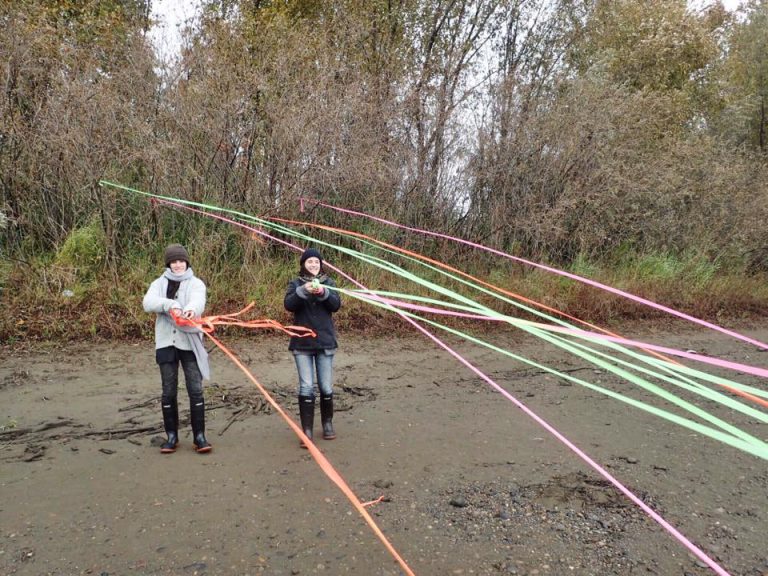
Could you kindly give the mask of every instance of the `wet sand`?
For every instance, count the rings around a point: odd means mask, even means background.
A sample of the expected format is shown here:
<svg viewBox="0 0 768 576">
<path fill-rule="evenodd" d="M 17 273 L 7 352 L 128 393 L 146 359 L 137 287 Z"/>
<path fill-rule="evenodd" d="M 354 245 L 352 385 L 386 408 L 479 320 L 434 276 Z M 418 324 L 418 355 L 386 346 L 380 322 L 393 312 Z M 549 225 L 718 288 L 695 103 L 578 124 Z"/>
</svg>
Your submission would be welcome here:
<svg viewBox="0 0 768 576">
<path fill-rule="evenodd" d="M 335 485 L 322 473 L 281 417 L 269 408 L 246 377 L 220 352 L 212 353 L 212 380 L 206 383 L 208 437 L 214 452 L 203 456 L 192 451 L 185 391 L 180 389 L 181 446 L 174 455 L 161 455 L 156 444 L 161 433 L 159 378 L 151 343 L 78 344 L 55 347 L 41 344 L 0 350 L 0 573 L 10 575 L 141 574 L 397 575 L 401 569 Z M 397 550 L 417 575 L 605 575 L 648 574 L 694 576 L 714 573 L 631 502 L 510 401 L 423 337 L 356 337 L 343 335 L 336 366 L 337 440 L 316 443 L 362 501 L 384 498 L 367 509 Z M 768 463 L 594 392 L 475 346 L 457 343 L 458 350 L 608 470 L 733 575 L 768 575 Z M 296 418 L 295 369 L 284 337 L 258 336 L 229 343 L 263 385 Z M 661 329 L 626 327 L 625 336 L 768 367 L 768 353 L 712 332 L 689 328 Z M 562 352 L 530 339 L 497 334 L 493 341 L 540 362 L 666 408 L 670 406 Z M 766 441 L 768 427 L 749 418 L 735 418 L 719 404 L 703 405 Z M 766 342 L 768 330 L 742 327 L 743 331 Z M 756 379 L 738 376 L 738 381 L 756 384 Z"/>
</svg>

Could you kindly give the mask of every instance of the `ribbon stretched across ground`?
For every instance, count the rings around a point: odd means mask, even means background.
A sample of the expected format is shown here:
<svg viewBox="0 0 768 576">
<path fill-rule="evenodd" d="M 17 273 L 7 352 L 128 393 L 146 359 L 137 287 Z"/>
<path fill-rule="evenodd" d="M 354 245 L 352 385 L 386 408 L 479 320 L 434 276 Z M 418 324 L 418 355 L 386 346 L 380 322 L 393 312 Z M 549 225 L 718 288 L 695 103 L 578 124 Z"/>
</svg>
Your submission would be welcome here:
<svg viewBox="0 0 768 576">
<path fill-rule="evenodd" d="M 378 265 L 395 273 L 398 273 L 399 268 L 390 266 L 384 260 L 367 257 L 357 254 L 353 251 L 339 247 L 334 247 L 349 254 L 354 255 L 375 265 Z M 255 221 L 264 227 L 267 223 L 259 219 L 230 210 L 213 207 L 216 210 L 234 214 L 238 217 L 245 218 L 251 221 Z M 277 231 L 305 239 L 310 241 L 315 240 L 310 237 L 279 227 Z M 565 343 L 558 344 L 559 340 L 542 337 L 566 349 L 575 350 L 572 346 L 570 346 Z M 451 292 L 440 287 L 437 287 L 433 284 L 429 284 L 433 289 L 438 290 L 445 294 L 451 294 Z M 609 369 L 620 375 L 626 374 L 622 369 L 610 367 Z M 141 192 L 138 193 L 157 199 L 163 199 L 164 197 Z M 581 354 L 582 356 L 593 361 L 597 363 L 600 361 L 592 360 L 594 356 Z M 179 201 L 191 205 L 198 206 L 201 204 L 187 201 Z M 331 244 L 320 242 L 322 244 L 333 247 Z M 664 371 L 670 368 L 661 366 Z M 401 270 L 400 274 L 405 274 Z M 679 374 L 677 378 L 682 378 Z M 717 382 L 722 385 L 722 381 Z M 695 387 L 699 385 L 694 383 Z M 601 367 L 604 364 L 600 363 Z"/>
<path fill-rule="evenodd" d="M 657 352 L 723 368 L 736 372 L 750 374 L 768 379 L 768 369 L 748 365 L 702 354 L 684 351 L 602 333 L 598 333 L 534 322 L 499 314 L 484 314 L 470 307 L 448 303 L 414 295 L 407 295 L 384 291 L 360 290 L 348 292 L 365 298 L 401 309 L 419 311 L 430 314 L 507 323 L 518 327 L 523 325 L 541 329 L 546 331 L 568 335 L 594 342 L 610 342 L 647 351 Z M 722 379 L 714 379 L 708 380 L 767 408 L 768 402 L 759 396 L 768 397 L 768 392 Z M 683 372 L 705 378 L 710 375 L 699 371 L 688 371 L 685 366 L 659 354 L 659 359 L 668 362 L 666 367 L 674 371 Z M 431 305 L 414 304 L 407 300 L 430 303 Z"/>
<path fill-rule="evenodd" d="M 596 391 L 709 437 L 764 459 L 768 459 L 768 446 L 761 440 L 714 416 L 694 405 L 649 383 L 640 380 L 640 385 L 647 390 L 658 394 L 667 400 L 681 407 L 720 428 L 722 431 L 703 425 L 661 409 L 593 384 L 574 376 L 558 371 L 494 345 L 481 339 L 420 316 L 400 310 L 402 314 L 440 329 L 505 355 L 541 370 Z M 370 303 L 387 309 L 398 310 L 389 303 L 363 295 L 368 291 L 353 291 L 337 288 L 341 292 L 353 297 L 368 299 Z M 734 407 L 764 422 L 768 422 L 768 416 L 760 412 L 725 398 L 722 402 L 734 402 Z M 718 400 L 711 391 L 706 390 L 708 399 Z M 626 375 L 627 379 L 632 379 L 632 375 Z M 603 366 L 598 359 L 598 365 Z M 664 376 L 656 374 L 660 378 Z"/>
<path fill-rule="evenodd" d="M 400 311 L 396 311 L 400 315 L 510 400 L 586 462 L 682 543 L 696 556 L 720 575 L 727 575 L 727 572 L 654 511 L 587 455 L 551 426 L 482 372 L 413 319 L 406 316 Z M 149 194 L 117 185 L 109 185 L 159 199 L 171 205 L 198 212 L 244 228 L 300 251 L 296 246 L 260 230 L 228 218 L 206 212 L 190 207 L 197 206 L 206 211 L 210 210 L 232 214 L 239 218 L 258 223 L 259 226 L 298 238 L 305 242 L 312 242 L 317 240 L 310 237 L 282 227 L 278 228 L 254 217 L 233 211 L 192 202 Z M 366 262 L 380 264 L 383 268 L 388 269 L 385 261 L 357 254 L 352 250 L 317 241 L 317 243 L 328 246 L 361 259 Z M 437 292 L 447 295 L 451 292 L 441 287 L 436 287 Z M 357 285 L 362 286 L 340 270 L 333 268 Z"/>
<path fill-rule="evenodd" d="M 425 235 L 441 238 L 469 246 L 530 266 L 534 267 L 584 283 L 667 313 L 744 341 L 764 349 L 768 349 L 768 344 L 717 325 L 644 298 L 581 276 L 515 256 L 502 251 L 456 237 L 423 229 L 403 225 L 396 222 L 357 211 L 343 208 L 308 198 L 301 198 L 302 212 L 304 202 L 308 202 L 340 212 L 369 219 L 394 227 Z"/>
<path fill-rule="evenodd" d="M 480 307 L 471 300 L 458 296 L 453 292 L 409 274 L 403 270 L 385 261 L 378 259 L 362 256 L 357 256 L 396 274 L 408 278 L 429 288 L 467 303 L 465 309 L 474 311 L 480 314 L 488 314 L 490 318 L 495 318 L 494 313 L 484 307 Z M 478 286 L 464 278 L 471 276 L 465 274 L 463 278 L 443 272 L 446 276 L 452 280 L 460 282 L 472 287 L 486 294 L 494 296 L 505 302 L 513 304 L 527 311 L 549 319 L 567 328 L 574 329 L 565 322 L 548 316 L 547 315 L 487 290 L 484 286 L 491 286 L 485 282 L 483 286 Z M 668 362 L 656 363 L 657 368 L 672 375 L 674 379 L 671 383 L 681 382 L 683 386 L 687 385 L 695 387 L 703 391 L 700 384 L 692 381 L 687 377 L 695 374 L 686 371 L 687 376 L 682 374 L 685 370 L 675 368 L 681 364 L 669 360 L 661 355 L 651 352 L 656 356 Z M 743 386 L 730 381 L 720 380 L 716 381 L 710 380 L 733 393 L 765 406 L 766 402 L 755 395 L 760 393 L 751 394 L 745 391 Z M 605 367 L 602 362 L 593 360 L 594 356 L 577 353 L 572 346 L 562 339 L 545 336 L 538 336 L 564 349 L 571 351 L 595 364 L 600 363 L 600 367 Z M 613 349 L 622 353 L 631 355 L 642 362 L 650 362 L 647 357 L 629 352 L 619 347 L 613 345 Z M 536 330 L 526 328 L 523 324 L 514 324 L 530 333 L 538 335 Z M 731 404 L 727 398 L 717 395 L 714 399 L 726 404 Z M 609 370 L 623 377 L 625 373 L 616 368 L 608 366 Z M 655 346 L 650 345 L 646 346 L 640 342 L 641 349 L 647 352 Z M 439 271 L 433 266 L 422 263 L 422 265 L 433 271 Z M 643 369 L 623 363 L 626 366 L 632 367 L 649 373 Z M 759 374 L 759 368 L 754 368 L 751 373 Z M 350 233 L 354 238 L 360 238 L 358 234 Z M 659 376 L 667 381 L 671 381 L 667 377 Z M 588 354 L 591 349 L 586 349 L 582 347 Z M 598 352 L 610 360 L 612 358 Z M 442 264 L 441 268 L 449 268 Z M 505 322 L 507 317 L 501 317 Z M 347 249 L 346 253 L 353 254 Z M 670 365 L 668 361 L 675 365 Z"/>
<path fill-rule="evenodd" d="M 662 389 L 634 376 L 621 367 L 630 368 L 692 391 L 743 412 L 750 412 L 750 408 L 735 403 L 725 396 L 717 394 L 689 378 L 699 374 L 706 380 L 703 373 L 686 371 L 677 363 L 670 364 L 666 362 L 656 363 L 655 367 L 671 375 L 672 378 L 626 362 L 577 344 L 572 344 L 560 338 L 547 335 L 539 332 L 530 325 L 530 329 L 518 324 L 524 330 L 587 360 L 596 365 L 661 396 L 713 423 L 750 443 L 758 443 L 763 450 L 763 444 L 749 435 Z M 344 251 L 381 268 L 425 286 L 432 290 L 459 300 L 465 303 L 465 309 L 493 317 L 495 313 L 484 307 L 478 305 L 473 301 L 409 273 L 385 260 L 364 255 L 323 242 L 318 243 Z M 475 285 L 466 279 L 450 274 L 442 272 L 452 280 L 460 282 L 533 313 L 568 327 L 567 323 L 495 294 L 484 287 Z M 745 391 L 738 383 L 722 380 L 710 380 L 736 394 L 749 399 L 758 404 L 765 405 L 765 401 L 755 395 Z M 650 363 L 648 358 L 615 346 L 611 347 L 617 351 L 630 355 L 641 362 Z M 324 230 L 330 230 L 359 239 L 362 235 L 355 233 L 342 231 L 320 225 Z M 728 443 L 730 437 L 715 433 L 712 437 Z M 441 272 L 430 264 L 420 263 L 433 271 Z M 762 413 L 751 412 L 760 420 Z M 639 407 L 644 405 L 633 400 L 632 404 Z M 593 388 L 607 393 L 601 386 Z M 641 346 L 646 351 L 653 346 Z M 672 418 L 679 423 L 688 422 Z M 612 364 L 607 364 L 603 359 L 610 360 Z M 418 257 L 422 260 L 430 260 L 424 257 Z M 739 441 L 734 446 L 742 446 Z M 408 256 L 403 256 L 407 259 L 414 260 Z M 754 368 L 753 373 L 760 369 Z M 450 267 L 440 265 L 445 269 Z"/>
<path fill-rule="evenodd" d="M 490 289 L 490 294 L 496 293 L 511 297 L 516 301 L 530 304 L 538 308 L 552 312 L 562 317 L 582 324 L 609 336 L 608 341 L 638 347 L 654 356 L 672 363 L 679 364 L 661 353 L 665 350 L 671 351 L 671 349 L 624 339 L 617 334 L 558 310 L 504 289 L 436 260 L 406 249 L 379 240 L 364 234 L 329 226 L 314 223 L 271 217 L 270 221 L 317 228 L 378 245 L 390 252 L 405 255 L 436 266 L 449 272 L 448 276 L 463 282 L 458 276 L 468 280 L 467 284 L 481 290 Z M 718 384 L 732 393 L 747 399 L 764 407 L 768 407 L 768 401 L 727 383 L 719 382 Z M 566 328 L 560 332 L 574 334 L 580 333 L 565 322 L 537 311 L 524 305 L 517 305 L 522 309 L 561 324 Z M 484 316 L 476 314 L 454 312 L 453 315 L 465 318 L 498 320 L 493 316 Z M 750 367 L 746 372 L 762 376 L 768 375 L 768 371 Z M 670 354 L 708 362 L 690 354 L 676 354 L 672 351 Z M 710 364 L 724 366 L 733 365 L 715 358 Z M 431 313 L 444 313 L 433 308 Z M 663 370 L 670 371 L 668 367 L 662 366 Z"/>
<path fill-rule="evenodd" d="M 315 461 L 328 478 L 341 490 L 403 570 L 409 576 L 415 576 L 406 562 L 389 541 L 365 508 L 380 501 L 380 499 L 363 503 L 325 456 L 313 442 L 283 409 L 280 405 L 228 347 L 212 335 L 215 325 L 234 325 L 251 328 L 256 327 L 278 327 L 289 334 L 302 337 L 315 335 L 313 331 L 302 327 L 284 327 L 275 321 L 253 321 L 262 324 L 258 326 L 252 323 L 231 320 L 250 308 L 249 306 L 237 313 L 217 316 L 209 316 L 198 319 L 183 318 L 175 309 L 170 315 L 178 325 L 198 328 L 250 379 L 267 401 L 284 420 L 307 448 Z M 300 328 L 294 332 L 292 328 Z"/>
<path fill-rule="evenodd" d="M 578 352 L 573 346 L 559 340 L 542 335 L 541 337 L 583 357 L 602 367 L 606 367 L 611 371 L 634 382 L 639 383 L 648 389 L 653 390 L 660 390 L 656 387 L 651 387 L 641 380 L 628 376 L 625 370 L 611 365 L 607 365 L 602 361 L 593 355 L 589 354 L 589 350 L 585 350 L 586 354 Z M 397 274 L 399 268 L 390 265 L 384 261 L 367 257 L 357 254 L 357 256 L 377 265 L 387 264 L 384 268 L 388 268 Z M 680 405 L 690 410 L 690 405 L 670 395 L 666 392 L 658 392 L 668 399 L 672 399 Z M 435 285 L 430 283 L 432 289 L 440 291 L 445 294 L 451 294 L 451 292 Z M 729 426 L 721 424 L 718 420 L 706 415 L 704 419 L 709 419 L 718 423 L 719 426 L 724 427 Z M 249 219 L 258 221 L 258 219 L 238 213 L 234 213 L 240 217 L 245 217 Z M 312 239 L 300 234 L 293 232 L 293 236 Z M 291 234 L 291 230 L 286 230 L 281 227 L 279 231 Z M 347 249 L 343 250 L 350 254 L 355 254 L 355 252 Z M 233 211 L 216 208 L 218 210 L 233 213 Z M 668 367 L 662 366 L 662 370 L 669 370 Z M 527 330 L 535 335 L 537 333 L 532 330 Z M 701 386 L 695 383 L 692 383 L 693 386 Z M 199 205 L 196 203 L 191 203 L 187 203 L 193 205 Z M 621 362 L 626 366 L 629 365 L 625 362 Z M 326 245 L 333 246 L 327 243 L 321 243 Z M 404 270 L 399 272 L 404 275 Z M 744 437 L 743 433 L 738 435 Z M 156 196 L 147 194 L 156 198 Z M 343 248 L 336 247 L 341 250 Z M 680 375 L 678 378 L 682 378 Z"/>
</svg>

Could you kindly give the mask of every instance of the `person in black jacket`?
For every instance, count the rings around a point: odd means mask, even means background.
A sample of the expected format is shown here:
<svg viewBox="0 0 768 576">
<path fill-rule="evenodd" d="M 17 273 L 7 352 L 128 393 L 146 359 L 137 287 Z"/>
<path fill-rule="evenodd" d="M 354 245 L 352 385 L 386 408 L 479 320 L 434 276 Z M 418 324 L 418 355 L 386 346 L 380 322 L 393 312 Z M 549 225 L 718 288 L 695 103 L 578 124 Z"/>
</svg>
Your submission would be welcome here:
<svg viewBox="0 0 768 576">
<path fill-rule="evenodd" d="M 332 314 L 340 309 L 341 301 L 338 291 L 331 289 L 336 286 L 333 280 L 324 273 L 322 255 L 316 250 L 311 248 L 304 251 L 300 258 L 299 276 L 288 284 L 284 300 L 285 309 L 294 313 L 294 324 L 310 328 L 316 333 L 316 337 L 292 337 L 288 349 L 293 353 L 299 377 L 298 398 L 301 424 L 304 434 L 312 440 L 315 408 L 315 381 L 319 389 L 323 439 L 330 440 L 337 438 L 333 426 L 333 394 L 332 381 L 334 356 L 338 346 Z"/>
</svg>

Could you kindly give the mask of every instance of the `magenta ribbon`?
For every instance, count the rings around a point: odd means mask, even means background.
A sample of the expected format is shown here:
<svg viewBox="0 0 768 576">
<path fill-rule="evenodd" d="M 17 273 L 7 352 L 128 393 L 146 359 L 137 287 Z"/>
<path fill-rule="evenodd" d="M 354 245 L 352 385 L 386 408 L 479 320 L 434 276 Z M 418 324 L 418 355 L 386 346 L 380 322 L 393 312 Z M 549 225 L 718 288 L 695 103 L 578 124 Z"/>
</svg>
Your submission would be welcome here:
<svg viewBox="0 0 768 576">
<path fill-rule="evenodd" d="M 715 330 L 764 349 L 768 349 L 768 344 L 731 330 L 684 313 L 663 305 L 630 293 L 572 273 L 531 261 L 476 243 L 456 237 L 432 231 L 412 227 L 357 211 L 338 207 L 325 203 L 307 198 L 300 198 L 302 212 L 304 200 L 330 209 L 366 218 L 399 228 L 418 233 L 450 240 L 498 255 L 503 257 L 557 274 L 601 289 L 618 295 L 689 321 Z"/>
<path fill-rule="evenodd" d="M 520 401 L 440 339 L 414 320 L 399 312 L 401 317 L 411 324 L 504 396 L 550 433 L 614 486 L 681 543 L 693 554 L 720 576 L 732 576 L 717 563 L 622 483 L 546 421 Z M 159 200 L 160 203 L 181 208 L 226 222 L 250 231 L 289 247 L 301 253 L 301 248 L 291 243 L 273 236 L 263 231 L 238 221 L 179 203 L 167 200 Z M 325 265 L 334 270 L 357 286 L 365 290 L 366 287 L 338 268 L 325 261 Z"/>
<path fill-rule="evenodd" d="M 676 356 L 740 372 L 748 373 L 768 379 L 768 369 L 747 365 L 718 358 L 647 343 L 635 340 L 588 331 L 545 324 L 531 321 L 524 321 L 525 324 L 548 331 L 603 340 L 610 342 Z M 367 292 L 358 292 L 359 296 L 373 300 L 398 308 L 408 309 L 432 314 L 447 315 L 470 319 L 474 319 L 501 322 L 510 322 L 506 318 L 467 313 L 421 305 L 390 298 Z"/>
</svg>

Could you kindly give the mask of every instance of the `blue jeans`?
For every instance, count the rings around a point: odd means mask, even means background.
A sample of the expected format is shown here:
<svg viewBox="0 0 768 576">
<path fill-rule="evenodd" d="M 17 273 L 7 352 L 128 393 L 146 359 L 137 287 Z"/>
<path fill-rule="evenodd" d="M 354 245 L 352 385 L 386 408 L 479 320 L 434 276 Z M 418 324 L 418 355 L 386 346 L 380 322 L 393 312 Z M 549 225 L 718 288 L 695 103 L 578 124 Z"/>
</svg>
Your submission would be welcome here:
<svg viewBox="0 0 768 576">
<path fill-rule="evenodd" d="M 299 396 L 315 398 L 315 384 L 316 382 L 322 396 L 330 396 L 332 393 L 332 385 L 333 363 L 334 356 L 333 351 L 329 354 L 322 350 L 315 352 L 294 352 L 294 357 L 297 368 L 299 379 Z"/>
<path fill-rule="evenodd" d="M 158 365 L 161 373 L 162 391 L 162 401 L 163 405 L 175 403 L 177 399 L 179 365 L 180 363 L 184 372 L 186 386 L 191 406 L 198 404 L 203 401 L 203 379 L 193 352 L 179 352 L 179 360 L 172 362 L 164 362 Z"/>
</svg>

